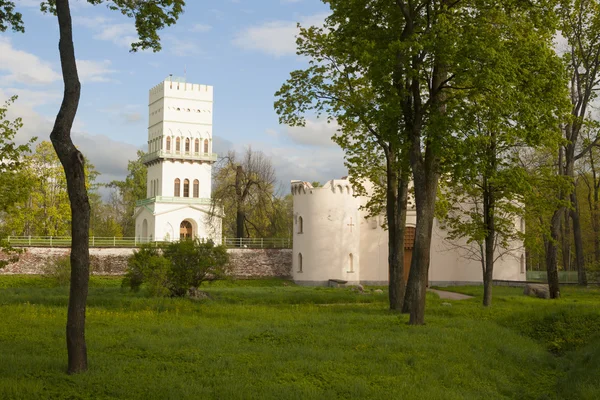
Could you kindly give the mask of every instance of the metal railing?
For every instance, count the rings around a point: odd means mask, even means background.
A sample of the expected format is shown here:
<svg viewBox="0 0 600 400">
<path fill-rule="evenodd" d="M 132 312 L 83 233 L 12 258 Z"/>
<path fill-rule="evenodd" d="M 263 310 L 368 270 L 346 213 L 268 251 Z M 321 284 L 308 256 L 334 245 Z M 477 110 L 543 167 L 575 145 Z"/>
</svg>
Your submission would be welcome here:
<svg viewBox="0 0 600 400">
<path fill-rule="evenodd" d="M 8 236 L 6 239 L 7 244 L 14 247 L 71 247 L 71 237 L 65 236 Z M 291 239 L 285 238 L 222 238 L 222 244 L 229 248 L 291 248 L 292 244 Z M 151 238 L 121 237 L 100 237 L 90 236 L 89 243 L 89 247 L 121 247 L 125 248 L 138 247 L 147 243 L 158 244 L 165 243 L 155 241 Z"/>
<path fill-rule="evenodd" d="M 189 151 L 171 151 L 159 150 L 147 154 L 142 157 L 142 162 L 146 163 L 154 160 L 160 158 L 168 158 L 189 160 L 212 161 L 217 161 L 218 157 L 217 153 L 207 153 L 201 152 L 197 153 Z"/>
<path fill-rule="evenodd" d="M 292 240 L 289 238 L 230 238 L 224 237 L 222 242 L 226 247 L 231 248 L 292 248 Z"/>
<path fill-rule="evenodd" d="M 136 204 L 138 207 L 150 204 L 155 202 L 172 203 L 194 204 L 209 205 L 213 202 L 210 198 L 179 197 L 160 196 L 156 196 L 151 198 L 136 201 Z"/>
</svg>

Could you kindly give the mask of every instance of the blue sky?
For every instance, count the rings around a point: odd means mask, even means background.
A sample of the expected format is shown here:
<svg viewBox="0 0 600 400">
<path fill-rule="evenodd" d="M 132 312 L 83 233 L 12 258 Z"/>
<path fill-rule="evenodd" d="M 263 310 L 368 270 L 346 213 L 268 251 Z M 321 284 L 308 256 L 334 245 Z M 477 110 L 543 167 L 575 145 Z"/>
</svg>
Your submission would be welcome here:
<svg viewBox="0 0 600 400">
<path fill-rule="evenodd" d="M 105 5 L 93 6 L 82 0 L 72 0 L 75 45 L 82 85 L 82 95 L 77 119 L 73 131 L 73 139 L 103 175 L 102 180 L 122 179 L 126 173 L 127 160 L 134 158 L 137 147 L 146 149 L 147 131 L 147 91 L 169 75 L 182 76 L 185 69 L 188 82 L 213 85 L 215 94 L 213 130 L 216 151 L 221 152 L 231 149 L 242 150 L 248 146 L 262 151 L 271 157 L 284 191 L 289 191 L 289 179 L 325 181 L 345 174 L 342 152 L 330 139 L 336 128 L 321 120 L 309 120 L 305 128 L 292 128 L 279 125 L 273 107 L 274 93 L 294 69 L 302 68 L 306 62 L 295 54 L 296 23 L 319 25 L 327 14 L 327 6 L 317 0 L 188 0 L 185 11 L 176 25 L 161 31 L 163 50 L 159 53 L 129 53 L 129 45 L 135 36 L 133 21 L 107 9 Z M 26 34 L 10 33 L 0 34 L 0 100 L 17 93 L 19 98 L 10 115 L 23 117 L 25 126 L 17 137 L 20 142 L 33 135 L 47 140 L 62 94 L 62 86 L 58 53 L 58 32 L 56 18 L 39 12 L 39 0 L 16 0 L 18 10 L 23 13 L 26 29 Z"/>
</svg>

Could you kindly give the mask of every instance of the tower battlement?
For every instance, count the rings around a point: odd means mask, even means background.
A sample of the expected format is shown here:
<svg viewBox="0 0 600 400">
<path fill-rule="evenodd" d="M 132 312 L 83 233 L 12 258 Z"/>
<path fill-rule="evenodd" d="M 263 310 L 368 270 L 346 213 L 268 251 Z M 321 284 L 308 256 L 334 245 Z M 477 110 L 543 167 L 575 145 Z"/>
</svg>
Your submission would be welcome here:
<svg viewBox="0 0 600 400">
<path fill-rule="evenodd" d="M 208 101 L 213 102 L 213 86 L 200 84 L 187 83 L 181 78 L 175 78 L 169 77 L 149 90 L 149 105 L 165 97 L 172 97 L 193 100 Z"/>
<path fill-rule="evenodd" d="M 353 196 L 354 192 L 349 180 L 346 177 L 341 179 L 332 179 L 321 186 L 315 187 L 310 183 L 305 181 L 295 180 L 291 180 L 291 192 L 293 196 L 307 194 L 313 194 L 313 192 L 318 191 L 318 193 L 324 193 L 329 192 L 332 194 L 343 194 Z"/>
</svg>

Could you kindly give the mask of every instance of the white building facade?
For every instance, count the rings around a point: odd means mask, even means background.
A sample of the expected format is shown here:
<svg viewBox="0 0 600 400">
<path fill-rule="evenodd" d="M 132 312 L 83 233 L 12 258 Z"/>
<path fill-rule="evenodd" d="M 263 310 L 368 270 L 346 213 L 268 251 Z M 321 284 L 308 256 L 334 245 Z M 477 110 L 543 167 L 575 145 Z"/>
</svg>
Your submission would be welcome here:
<svg viewBox="0 0 600 400">
<path fill-rule="evenodd" d="M 148 153 L 143 160 L 147 168 L 147 198 L 138 200 L 135 213 L 136 225 L 136 241 L 170 241 L 188 238 L 205 238 L 220 243 L 221 233 L 221 221 L 219 216 L 214 216 L 211 198 L 211 175 L 212 165 L 218 158 L 212 151 L 213 86 L 186 83 L 184 79 L 170 77 L 150 90 L 149 97 Z"/>
<path fill-rule="evenodd" d="M 350 181 L 344 178 L 331 180 L 319 187 L 314 187 L 308 182 L 296 180 L 291 182 L 291 190 L 293 197 L 293 251 L 292 276 L 296 283 L 308 285 L 325 285 L 332 279 L 346 281 L 350 284 L 378 284 L 383 285 L 388 283 L 388 233 L 383 227 L 385 220 L 383 215 L 367 218 L 367 213 L 359 208 L 369 200 L 364 197 L 355 197 Z M 435 220 L 433 230 L 429 276 L 429 285 L 472 284 L 483 283 L 482 263 L 468 258 L 459 248 L 467 246 L 466 238 L 454 243 L 448 240 L 444 231 Z M 513 250 L 507 252 L 494 263 L 494 280 L 526 281 L 524 249 L 521 243 L 514 243 Z M 407 214 L 404 258 L 405 262 L 405 280 L 408 276 L 416 224 L 416 210 L 410 209 Z"/>
</svg>

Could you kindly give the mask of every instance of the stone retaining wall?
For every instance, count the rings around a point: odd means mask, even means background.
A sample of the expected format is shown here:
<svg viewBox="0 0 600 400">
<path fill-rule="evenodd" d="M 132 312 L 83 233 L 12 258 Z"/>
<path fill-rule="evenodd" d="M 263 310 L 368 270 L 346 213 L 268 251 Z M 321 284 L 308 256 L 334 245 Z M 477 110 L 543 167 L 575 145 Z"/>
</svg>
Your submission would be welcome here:
<svg viewBox="0 0 600 400">
<path fill-rule="evenodd" d="M 261 278 L 274 277 L 291 279 L 292 253 L 291 249 L 229 249 L 230 259 L 230 275 L 239 278 Z M 10 264 L 0 270 L 0 274 L 42 274 L 46 265 L 52 260 L 70 255 L 70 248 L 56 248 L 30 247 L 25 249 L 24 253 L 19 255 L 18 261 Z M 90 260 L 92 273 L 98 275 L 121 275 L 125 273 L 127 265 L 127 259 L 133 254 L 134 248 L 90 248 Z M 0 252 L 0 260 L 8 260 L 12 257 Z"/>
</svg>

